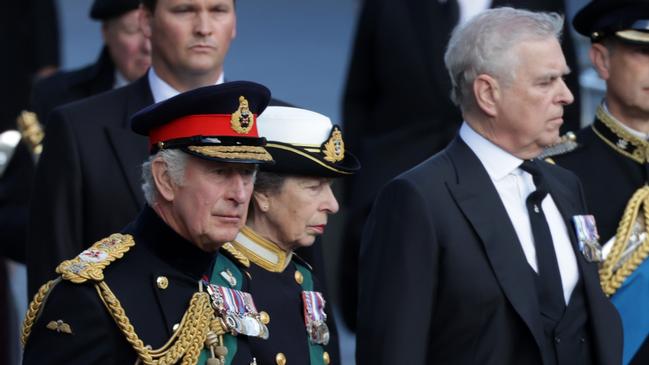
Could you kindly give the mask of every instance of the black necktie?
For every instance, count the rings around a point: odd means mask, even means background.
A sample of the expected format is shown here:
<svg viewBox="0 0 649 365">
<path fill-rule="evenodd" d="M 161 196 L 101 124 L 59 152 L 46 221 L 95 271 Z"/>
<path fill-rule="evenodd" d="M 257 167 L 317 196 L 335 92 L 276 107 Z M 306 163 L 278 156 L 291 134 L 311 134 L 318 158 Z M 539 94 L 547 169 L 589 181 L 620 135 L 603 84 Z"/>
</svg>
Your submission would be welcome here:
<svg viewBox="0 0 649 365">
<path fill-rule="evenodd" d="M 561 318 L 565 309 L 565 304 L 561 279 L 552 238 L 548 224 L 541 205 L 543 200 L 548 193 L 543 175 L 536 161 L 525 160 L 519 167 L 532 175 L 536 190 L 529 195 L 526 201 L 536 250 L 538 270 L 538 288 L 541 311 L 550 317 L 557 320 Z"/>
</svg>

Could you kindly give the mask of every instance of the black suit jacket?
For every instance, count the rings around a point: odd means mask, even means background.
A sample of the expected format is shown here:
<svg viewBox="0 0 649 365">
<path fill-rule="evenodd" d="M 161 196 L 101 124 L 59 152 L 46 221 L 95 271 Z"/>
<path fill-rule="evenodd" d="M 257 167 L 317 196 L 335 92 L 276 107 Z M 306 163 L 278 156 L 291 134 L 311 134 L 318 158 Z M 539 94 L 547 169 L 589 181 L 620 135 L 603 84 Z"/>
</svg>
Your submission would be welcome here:
<svg viewBox="0 0 649 365">
<path fill-rule="evenodd" d="M 0 231 L 0 241 L 5 242 L 5 248 L 1 251 L 8 251 L 7 256 L 21 263 L 25 261 L 29 197 L 35 173 L 34 159 L 27 145 L 21 142 L 16 149 L 10 164 L 0 182 L 0 220 L 2 224 Z M 51 110 L 58 106 L 78 100 L 112 89 L 114 82 L 114 66 L 105 47 L 96 63 L 78 70 L 57 73 L 49 77 L 37 81 L 32 88 L 31 108 L 37 115 L 40 122 L 44 124 Z"/>
<path fill-rule="evenodd" d="M 36 171 L 36 181 L 32 193 L 29 215 L 27 249 L 28 279 L 30 297 L 46 281 L 55 277 L 54 269 L 61 261 L 75 256 L 84 248 L 112 232 L 119 231 L 134 218 L 144 203 L 140 185 L 141 164 L 148 155 L 147 138 L 131 132 L 128 122 L 131 115 L 152 103 L 153 99 L 146 76 L 130 85 L 55 109 L 51 114 L 46 130 L 43 152 Z"/>
<path fill-rule="evenodd" d="M 32 111 L 36 113 L 41 123 L 45 123 L 49 114 L 55 107 L 92 96 L 112 89 L 115 81 L 115 67 L 107 48 L 104 46 L 96 62 L 79 69 L 69 71 L 59 72 L 49 77 L 40 80 L 34 84 L 31 95 L 31 105 Z"/>
<path fill-rule="evenodd" d="M 372 202 L 380 188 L 393 177 L 414 166 L 445 147 L 453 138 L 462 119 L 459 111 L 450 100 L 451 83 L 443 61 L 443 56 L 452 31 L 459 20 L 459 8 L 456 0 L 405 0 L 401 1 L 375 0 L 365 1 L 358 22 L 355 40 L 349 67 L 343 104 L 344 135 L 348 148 L 357 155 L 363 166 L 359 172 L 345 180 L 346 218 L 340 280 L 346 323 L 353 325 L 356 308 L 356 273 L 359 248 L 363 226 Z M 526 9 L 564 12 L 564 0 L 522 0 L 516 1 L 494 0 L 491 7 L 507 5 Z M 565 130 L 575 130 L 579 125 L 579 106 L 575 103 L 565 109 Z M 570 68 L 577 69 L 575 52 L 570 37 L 566 35 L 563 46 Z M 574 71 L 568 78 L 568 85 L 578 101 L 578 74 Z"/>
<path fill-rule="evenodd" d="M 361 250 L 357 361 L 359 365 L 372 364 L 478 364 L 485 365 L 544 364 L 541 350 L 545 340 L 533 276 L 511 222 L 495 188 L 482 164 L 466 144 L 457 137 L 447 149 L 393 180 L 380 193 L 368 220 Z M 573 215 L 586 213 L 579 181 L 571 172 L 551 165 L 543 164 L 548 188 L 566 222 L 575 250 L 589 316 L 593 355 L 599 365 L 613 365 L 621 362 L 621 326 L 617 312 L 600 290 L 596 264 L 587 262 L 577 248 L 570 219 Z"/>
</svg>

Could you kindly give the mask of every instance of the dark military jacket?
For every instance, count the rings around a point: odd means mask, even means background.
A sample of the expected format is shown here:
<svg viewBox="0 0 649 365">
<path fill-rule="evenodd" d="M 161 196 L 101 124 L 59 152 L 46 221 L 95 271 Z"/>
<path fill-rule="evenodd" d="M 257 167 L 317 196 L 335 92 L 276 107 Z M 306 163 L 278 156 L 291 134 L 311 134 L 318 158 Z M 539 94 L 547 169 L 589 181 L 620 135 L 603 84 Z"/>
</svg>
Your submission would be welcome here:
<svg viewBox="0 0 649 365">
<path fill-rule="evenodd" d="M 246 226 L 231 244 L 250 260 L 250 266 L 246 269 L 249 274 L 248 290 L 252 295 L 258 308 L 262 309 L 269 320 L 267 325 L 271 337 L 265 340 L 250 337 L 250 348 L 258 364 L 298 364 L 302 365 L 331 364 L 339 364 L 336 336 L 321 331 L 321 335 L 330 337 L 327 344 L 317 343 L 310 339 L 307 330 L 305 319 L 307 309 L 304 305 L 303 291 L 323 293 L 322 284 L 312 272 L 310 265 L 295 256 L 280 249 L 273 243 L 263 238 Z M 329 327 L 333 327 L 332 318 L 327 318 L 325 324 Z"/>
<path fill-rule="evenodd" d="M 150 207 L 146 206 L 135 221 L 120 235 L 113 235 L 80 254 L 77 259 L 62 263 L 59 268 L 63 274 L 45 299 L 38 294 L 32 306 L 44 301 L 38 317 L 32 310 L 27 316 L 35 320 L 28 329 L 23 364 L 134 364 L 136 360 L 136 348 L 144 346 L 159 349 L 177 332 L 180 337 L 191 319 L 182 319 L 199 291 L 199 283 L 210 271 L 218 271 L 218 267 L 235 267 L 242 264 L 228 257 L 204 252 L 180 236 L 163 222 Z M 230 348 L 227 364 L 248 365 L 252 360 L 246 340 L 230 339 L 225 343 L 236 344 Z M 201 340 L 198 362 L 203 364 L 208 354 Z M 102 270 L 94 270 L 103 264 L 109 265 Z M 91 278 L 80 283 L 80 278 Z"/>
<path fill-rule="evenodd" d="M 647 164 L 647 147 L 649 143 L 633 136 L 600 107 L 597 112 L 595 121 L 577 133 L 577 148 L 567 153 L 550 157 L 558 164 L 576 173 L 582 182 L 589 211 L 595 216 L 601 244 L 603 244 L 615 236 L 626 207 L 634 193 L 648 183 Z M 631 362 L 631 365 L 649 364 L 649 340 L 646 339 Z"/>
</svg>

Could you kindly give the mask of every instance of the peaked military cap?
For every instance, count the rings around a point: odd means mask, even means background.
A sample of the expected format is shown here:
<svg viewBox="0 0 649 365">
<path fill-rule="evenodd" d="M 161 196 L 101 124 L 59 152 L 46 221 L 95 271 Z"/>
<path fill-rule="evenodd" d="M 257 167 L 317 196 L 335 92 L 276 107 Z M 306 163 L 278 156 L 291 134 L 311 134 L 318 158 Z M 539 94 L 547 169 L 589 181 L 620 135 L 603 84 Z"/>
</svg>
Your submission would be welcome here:
<svg viewBox="0 0 649 365">
<path fill-rule="evenodd" d="M 264 86 L 253 82 L 237 81 L 199 88 L 185 92 L 159 103 L 151 105 L 135 114 L 131 119 L 131 128 L 137 133 L 149 137 L 150 153 L 155 153 L 161 149 L 179 149 L 200 158 L 224 162 L 255 163 L 270 163 L 273 159 L 264 147 L 266 140 L 258 135 L 257 117 L 266 107 L 270 99 L 270 91 Z"/>
<path fill-rule="evenodd" d="M 138 8 L 140 4 L 140 0 L 94 0 L 90 13 L 90 18 L 97 20 L 107 20 L 121 15 Z"/>
<path fill-rule="evenodd" d="M 626 43 L 635 44 L 649 44 L 649 0 L 596 0 L 591 2 L 579 11 L 573 20 L 573 25 L 580 34 L 590 37 L 591 41 L 596 42 L 608 37 L 613 37 Z"/>
<path fill-rule="evenodd" d="M 351 174 L 360 168 L 360 164 L 356 157 L 346 150 L 342 136 L 341 130 L 337 125 L 333 125 L 329 118 L 321 114 L 308 110 L 290 107 L 270 106 L 260 116 L 258 121 L 260 134 L 268 140 L 266 147 L 275 160 L 275 164 L 262 166 L 263 171 L 312 176 L 334 177 Z"/>
</svg>

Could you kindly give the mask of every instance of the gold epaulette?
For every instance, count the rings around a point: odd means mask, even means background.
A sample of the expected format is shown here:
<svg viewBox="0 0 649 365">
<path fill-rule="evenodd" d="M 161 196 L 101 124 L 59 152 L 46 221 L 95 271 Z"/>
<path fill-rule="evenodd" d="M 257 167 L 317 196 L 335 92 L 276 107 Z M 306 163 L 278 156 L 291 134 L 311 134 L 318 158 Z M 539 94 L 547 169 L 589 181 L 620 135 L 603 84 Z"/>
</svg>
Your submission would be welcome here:
<svg viewBox="0 0 649 365">
<path fill-rule="evenodd" d="M 25 142 L 36 159 L 38 158 L 42 151 L 42 141 L 45 135 L 42 126 L 34 112 L 22 111 L 16 120 L 17 126 L 22 136 L 23 141 Z"/>
<path fill-rule="evenodd" d="M 110 263 L 123 256 L 135 243 L 131 235 L 117 234 L 113 234 L 97 242 L 73 259 L 64 261 L 56 268 L 56 272 L 61 275 L 62 279 L 75 283 L 83 283 L 89 280 L 97 282 L 103 281 L 104 278 L 103 271 Z"/>
<path fill-rule="evenodd" d="M 605 294 L 610 297 L 621 287 L 624 282 L 649 256 L 649 239 L 644 237 L 649 231 L 649 186 L 646 185 L 636 191 L 627 204 L 616 233 L 614 242 L 610 252 L 600 267 L 600 283 Z"/>
<path fill-rule="evenodd" d="M 227 252 L 241 264 L 246 267 L 250 267 L 250 261 L 248 257 L 243 253 L 236 248 L 230 242 L 226 242 L 221 248 Z"/>
<path fill-rule="evenodd" d="M 56 272 L 61 275 L 59 278 L 49 281 L 40 288 L 29 305 L 23 324 L 21 338 L 21 342 L 24 347 L 31 332 L 32 327 L 45 303 L 50 292 L 61 280 L 65 280 L 75 283 L 83 283 L 89 280 L 100 282 L 103 280 L 103 269 L 113 261 L 123 256 L 135 243 L 131 235 L 114 234 L 99 241 L 73 259 L 64 261 L 57 267 Z"/>
<path fill-rule="evenodd" d="M 572 151 L 578 147 L 578 143 L 576 141 L 576 135 L 572 132 L 567 132 L 565 135 L 561 136 L 559 142 L 550 146 L 546 147 L 542 153 L 538 157 L 538 159 L 542 159 L 550 163 L 555 164 L 551 157 L 561 155 Z"/>
</svg>

